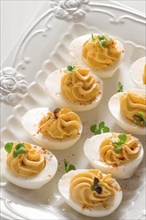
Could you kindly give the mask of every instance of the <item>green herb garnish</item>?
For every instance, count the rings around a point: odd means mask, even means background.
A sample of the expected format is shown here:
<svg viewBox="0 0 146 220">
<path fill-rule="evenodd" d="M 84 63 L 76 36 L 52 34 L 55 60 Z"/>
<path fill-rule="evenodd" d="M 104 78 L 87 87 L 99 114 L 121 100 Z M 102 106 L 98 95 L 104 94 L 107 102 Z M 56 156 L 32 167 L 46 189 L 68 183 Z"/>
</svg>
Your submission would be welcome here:
<svg viewBox="0 0 146 220">
<path fill-rule="evenodd" d="M 142 125 L 146 126 L 146 120 L 144 112 L 139 112 L 139 113 L 132 116 L 132 117 L 135 121 L 137 125 L 142 126 L 144 126 Z"/>
<path fill-rule="evenodd" d="M 16 147 L 14 151 L 13 152 L 13 157 L 15 158 L 20 154 L 26 153 L 27 152 L 27 148 L 25 147 L 23 143 L 19 143 Z"/>
<path fill-rule="evenodd" d="M 111 143 L 117 147 L 122 145 L 124 143 L 122 142 L 118 141 L 120 142 L 113 142 Z"/>
<path fill-rule="evenodd" d="M 101 34 L 99 36 L 98 34 L 98 39 L 101 40 L 105 38 L 105 36 Z"/>
<path fill-rule="evenodd" d="M 102 47 L 106 48 L 107 46 L 106 45 L 106 41 L 107 43 L 106 39 L 102 39 L 98 41 L 100 42 L 98 43 L 100 43 Z"/>
<path fill-rule="evenodd" d="M 93 185 L 91 185 L 91 190 L 94 191 L 95 191 L 99 194 L 103 193 L 102 192 L 102 186 L 104 186 L 104 183 L 99 181 L 99 179 L 95 177 L 93 183 Z"/>
<path fill-rule="evenodd" d="M 114 152 L 118 154 L 120 154 L 122 151 L 121 146 L 126 143 L 127 137 L 125 134 L 120 134 L 119 136 L 118 134 L 119 141 L 115 142 L 112 142 L 112 143 L 114 146 Z"/>
<path fill-rule="evenodd" d="M 69 72 L 71 72 L 75 70 L 75 66 L 68 65 L 67 68 Z"/>
<path fill-rule="evenodd" d="M 140 112 L 138 113 L 140 117 L 144 119 L 144 112 Z"/>
<path fill-rule="evenodd" d="M 116 154 L 120 154 L 122 151 L 122 149 L 118 147 L 114 147 L 114 151 Z"/>
<path fill-rule="evenodd" d="M 92 125 L 90 128 L 91 132 L 95 134 L 93 135 L 101 134 L 102 133 L 106 133 L 110 131 L 110 129 L 106 126 L 104 121 L 103 121 L 99 123 L 98 128 L 96 124 Z"/>
<path fill-rule="evenodd" d="M 20 154 L 26 153 L 27 152 L 27 148 L 25 147 L 23 143 L 18 143 L 20 144 L 17 144 L 14 151 L 13 152 L 13 157 L 15 158 Z M 10 153 L 14 144 L 15 143 L 10 142 L 10 143 L 5 144 L 4 148 L 6 151 L 6 152 Z"/>
<path fill-rule="evenodd" d="M 118 81 L 117 90 L 118 94 L 119 92 L 123 92 L 123 86 L 120 81 L 119 83 Z"/>
<path fill-rule="evenodd" d="M 120 134 L 119 136 L 118 134 L 118 137 L 120 140 L 121 141 L 124 143 L 126 142 L 127 138 L 128 137 L 124 134 Z"/>
<path fill-rule="evenodd" d="M 15 159 L 18 155 L 18 152 L 19 151 L 15 150 L 13 152 L 13 156 Z"/>
<path fill-rule="evenodd" d="M 14 143 L 10 142 L 10 143 L 5 144 L 4 148 L 6 152 L 10 153 L 12 149 Z"/>
<path fill-rule="evenodd" d="M 72 170 L 76 170 L 75 166 L 69 162 L 65 160 L 64 159 L 64 163 L 65 171 L 68 172 Z"/>
<path fill-rule="evenodd" d="M 95 35 L 91 34 L 91 37 L 93 41 L 95 40 L 94 36 Z"/>
<path fill-rule="evenodd" d="M 100 34 L 101 35 L 98 35 L 99 42 L 100 44 L 103 48 L 107 48 L 107 42 L 111 41 L 112 40 L 111 36 L 106 35 L 108 36 L 104 35 Z"/>
</svg>

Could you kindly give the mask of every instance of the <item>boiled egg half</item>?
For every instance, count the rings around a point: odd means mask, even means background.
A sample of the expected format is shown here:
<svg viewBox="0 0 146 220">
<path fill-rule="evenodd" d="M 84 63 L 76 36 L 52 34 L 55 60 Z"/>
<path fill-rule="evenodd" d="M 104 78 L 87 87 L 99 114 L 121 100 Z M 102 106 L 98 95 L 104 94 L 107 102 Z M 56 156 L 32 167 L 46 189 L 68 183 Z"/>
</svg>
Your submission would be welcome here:
<svg viewBox="0 0 146 220">
<path fill-rule="evenodd" d="M 112 77 L 115 72 L 118 68 L 122 61 L 124 57 L 124 48 L 123 44 L 119 41 L 108 35 L 100 34 L 97 33 L 93 34 L 89 34 L 78 37 L 73 40 L 70 44 L 69 49 L 72 58 L 71 62 L 73 66 L 74 65 L 80 64 L 83 66 L 90 68 L 91 72 L 96 75 L 97 75 L 101 78 L 108 78 Z M 115 46 L 113 47 L 107 45 L 111 43 L 111 45 L 115 44 Z M 85 60 L 84 54 L 86 54 L 86 58 Z"/>
<path fill-rule="evenodd" d="M 39 144 L 39 145 L 49 149 L 56 150 L 63 150 L 68 148 L 75 144 L 80 138 L 82 131 L 82 124 L 78 115 L 70 110 L 70 109 L 65 108 L 61 109 L 58 108 L 53 111 L 50 111 L 49 108 L 35 108 L 37 109 L 28 110 L 30 111 L 26 112 L 22 118 L 22 124 L 24 128 L 35 142 Z"/>
<path fill-rule="evenodd" d="M 124 179 L 129 178 L 133 176 L 138 166 L 141 162 L 143 158 L 144 154 L 143 147 L 139 140 L 136 138 L 130 135 L 125 135 L 118 133 L 112 133 L 108 132 L 110 133 L 105 133 L 98 135 L 96 135 L 92 137 L 87 139 L 84 144 L 84 152 L 89 162 L 94 168 L 98 169 L 107 174 L 110 173 L 114 178 L 119 179 Z M 127 137 L 127 141 L 128 143 L 124 145 L 117 145 L 120 144 L 121 140 L 117 138 L 120 135 Z"/>
<path fill-rule="evenodd" d="M 2 148 L 1 151 L 1 168 L 2 174 L 7 180 L 16 185 L 23 188 L 30 189 L 37 189 L 41 188 L 44 184 L 48 183 L 54 176 L 57 170 L 58 164 L 56 157 L 49 151 L 48 150 L 38 146 L 32 144 L 24 143 L 11 143 L 13 142 L 5 144 L 6 148 Z M 7 146 L 12 146 L 12 147 L 11 151 L 9 148 L 9 152 L 8 154 L 5 149 L 7 149 L 8 150 Z"/>
<path fill-rule="evenodd" d="M 46 89 L 49 95 L 57 106 L 62 107 L 66 107 L 70 108 L 75 111 L 86 111 L 95 108 L 100 101 L 102 97 L 103 91 L 103 84 L 102 80 L 98 77 L 91 74 L 88 68 L 84 68 L 79 66 L 72 66 L 70 65 L 65 68 L 57 70 L 49 75 L 46 80 Z"/>
<path fill-rule="evenodd" d="M 131 78 L 134 83 L 137 87 L 142 89 L 146 89 L 146 57 L 143 57 L 135 61 L 132 65 L 130 69 Z"/>
<path fill-rule="evenodd" d="M 144 122 L 144 126 L 139 126 L 138 124 L 134 123 L 133 122 L 129 120 L 121 114 L 120 105 L 120 101 L 121 97 L 125 94 L 125 95 L 130 94 L 135 94 L 136 98 L 138 96 L 141 100 L 141 97 L 146 97 L 145 90 L 136 89 L 132 89 L 125 92 L 116 93 L 116 94 L 111 97 L 108 104 L 109 110 L 111 114 L 116 121 L 119 126 L 130 133 L 136 134 L 139 135 L 145 135 L 146 133 L 146 129 L 145 124 Z M 131 115 L 133 111 L 133 117 L 134 115 L 134 111 L 138 109 L 139 110 L 138 114 L 140 114 L 140 112 L 143 112 L 144 115 L 146 112 L 146 102 L 145 104 L 143 103 L 143 109 L 140 110 L 139 106 L 137 109 L 136 105 L 136 102 L 135 104 L 133 103 L 137 101 L 133 101 L 129 99 L 128 101 L 127 99 L 127 103 L 121 105 L 123 109 L 125 106 L 127 109 L 130 108 L 131 113 L 129 112 Z M 145 100 L 145 98 L 143 99 Z"/>
<path fill-rule="evenodd" d="M 80 170 L 71 171 L 63 175 L 61 179 L 59 180 L 58 187 L 61 194 L 65 200 L 66 203 L 72 208 L 78 212 L 86 216 L 95 217 L 99 217 L 106 216 L 110 214 L 117 209 L 117 208 L 120 204 L 122 199 L 122 191 L 119 185 L 116 180 L 112 178 L 110 174 L 108 175 L 104 174 L 99 170 L 94 170 L 78 169 Z"/>
</svg>

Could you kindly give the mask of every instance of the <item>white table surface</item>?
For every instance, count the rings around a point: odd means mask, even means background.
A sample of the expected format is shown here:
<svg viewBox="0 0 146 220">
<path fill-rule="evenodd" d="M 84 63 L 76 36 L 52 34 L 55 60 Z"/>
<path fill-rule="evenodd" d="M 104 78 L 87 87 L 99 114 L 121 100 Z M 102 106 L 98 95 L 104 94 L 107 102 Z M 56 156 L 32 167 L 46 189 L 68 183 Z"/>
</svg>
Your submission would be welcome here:
<svg viewBox="0 0 146 220">
<path fill-rule="evenodd" d="M 46 1 L 36 0 L 31 1 L 27 0 L 1 0 L 1 64 L 6 60 L 10 52 L 15 45 L 18 40 L 23 34 L 34 20 L 40 9 L 42 4 Z M 127 0 L 124 0 L 120 1 L 116 1 L 121 4 L 132 8 L 135 10 L 139 11 L 139 13 L 145 14 L 145 6 L 144 8 L 146 1 L 144 0 L 133 0 L 125 1 Z M 108 2 L 110 0 L 108 0 L 104 2 Z"/>
</svg>

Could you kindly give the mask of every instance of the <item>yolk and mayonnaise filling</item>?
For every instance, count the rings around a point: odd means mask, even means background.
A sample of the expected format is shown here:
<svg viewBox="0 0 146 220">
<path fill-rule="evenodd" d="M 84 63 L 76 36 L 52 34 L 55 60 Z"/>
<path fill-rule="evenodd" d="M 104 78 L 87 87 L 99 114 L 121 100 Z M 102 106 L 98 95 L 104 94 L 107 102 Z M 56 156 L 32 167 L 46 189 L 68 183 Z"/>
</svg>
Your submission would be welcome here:
<svg viewBox="0 0 146 220">
<path fill-rule="evenodd" d="M 26 143 L 20 143 L 18 144 L 14 143 L 10 153 L 8 153 L 6 161 L 8 168 L 16 175 L 20 176 L 29 177 L 39 174 L 44 168 L 46 164 L 46 161 L 44 155 L 41 151 L 41 150 L 36 147 Z"/>
<path fill-rule="evenodd" d="M 84 44 L 82 50 L 82 55 L 85 62 L 91 69 L 100 70 L 109 66 L 110 66 L 120 59 L 120 58 L 122 51 L 117 48 L 117 44 L 115 39 L 112 38 L 107 35 L 92 35 L 92 37 L 87 40 Z"/>
<path fill-rule="evenodd" d="M 109 207 L 109 201 L 110 201 L 114 198 L 115 194 L 116 191 L 120 191 L 121 189 L 114 186 L 115 179 L 111 178 L 111 174 L 105 175 L 106 174 L 103 175 L 101 171 L 97 170 L 88 170 L 90 171 L 85 171 L 81 173 L 79 173 L 73 176 L 70 182 L 70 195 L 73 200 L 74 201 L 82 206 L 82 208 L 91 209 L 95 209 L 100 207 L 107 208 L 108 205 Z"/>
<path fill-rule="evenodd" d="M 135 94 L 131 92 L 129 92 L 124 94 L 123 94 L 120 99 L 120 111 L 123 116 L 135 124 L 139 125 L 140 126 L 146 126 L 146 96 L 140 96 Z"/>
<path fill-rule="evenodd" d="M 81 121 L 78 115 L 69 109 L 67 108 L 64 108 L 60 109 L 55 109 L 54 112 L 48 112 L 41 120 L 39 124 L 39 132 L 45 136 L 50 138 L 62 140 L 69 137 L 77 137 L 75 136 L 79 135 L 80 125 L 81 127 Z"/>
<path fill-rule="evenodd" d="M 104 139 L 99 148 L 100 152 L 100 160 L 105 163 L 114 167 L 120 166 L 120 165 L 131 161 L 137 158 L 141 148 L 140 144 L 137 138 L 134 137 L 130 135 L 120 134 L 113 133 L 112 136 L 109 137 Z"/>
<path fill-rule="evenodd" d="M 146 84 L 146 63 L 144 66 L 143 74 L 143 78 L 141 79 L 143 79 L 143 83 Z"/>
<path fill-rule="evenodd" d="M 75 66 L 77 67 L 73 67 L 72 71 L 70 71 L 66 70 L 64 76 L 62 77 L 61 84 L 61 89 L 63 94 L 69 101 L 81 104 L 91 104 L 96 98 L 98 96 L 101 94 L 101 86 L 99 82 L 95 79 L 95 77 L 90 74 L 88 69 L 79 67 L 80 66 Z"/>
</svg>

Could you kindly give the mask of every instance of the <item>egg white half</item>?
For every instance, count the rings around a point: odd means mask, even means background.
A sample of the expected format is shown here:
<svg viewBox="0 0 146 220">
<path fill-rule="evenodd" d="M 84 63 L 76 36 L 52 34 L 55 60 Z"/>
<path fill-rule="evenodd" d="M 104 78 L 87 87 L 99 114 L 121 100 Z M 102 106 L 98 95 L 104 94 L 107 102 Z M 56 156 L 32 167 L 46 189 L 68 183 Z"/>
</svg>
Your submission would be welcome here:
<svg viewBox="0 0 146 220">
<path fill-rule="evenodd" d="M 116 121 L 119 126 L 125 130 L 131 133 L 139 135 L 145 135 L 146 133 L 146 127 L 141 127 L 133 123 L 124 117 L 122 115 L 120 112 L 120 98 L 124 93 L 131 92 L 138 95 L 142 96 L 145 95 L 145 90 L 135 89 L 131 90 L 126 91 L 128 92 L 121 92 L 116 94 L 111 97 L 108 104 L 109 110 L 111 113 L 111 114 Z"/>
<path fill-rule="evenodd" d="M 112 202 L 110 207 L 107 209 L 108 208 L 98 209 L 94 209 L 90 210 L 85 208 L 82 208 L 81 205 L 73 201 L 71 197 L 70 196 L 69 187 L 70 189 L 70 181 L 73 176 L 79 173 L 81 173 L 88 170 L 84 169 L 80 169 L 73 171 L 73 170 L 63 175 L 61 179 L 60 179 L 58 184 L 58 188 L 60 192 L 64 198 L 66 203 L 72 208 L 78 212 L 84 215 L 92 217 L 99 217 L 106 216 L 110 214 L 117 209 L 121 202 L 122 198 L 122 190 L 117 192 L 116 193 L 114 198 Z M 113 184 L 119 188 L 120 188 L 119 184 L 116 182 Z"/>
<path fill-rule="evenodd" d="M 96 135 L 92 137 L 87 139 L 84 144 L 84 152 L 89 162 L 94 168 L 98 169 L 107 174 L 109 173 L 113 175 L 111 176 L 117 179 L 124 179 L 132 177 L 136 170 L 138 166 L 141 162 L 143 158 L 144 154 L 143 147 L 141 143 L 140 142 L 141 149 L 139 154 L 137 158 L 136 159 L 121 165 L 117 167 L 113 167 L 112 165 L 109 165 L 101 161 L 100 160 L 100 151 L 99 147 L 104 139 L 109 137 L 113 134 L 111 133 L 103 133 L 105 134 Z"/>
<path fill-rule="evenodd" d="M 134 62 L 130 68 L 130 73 L 132 81 L 134 82 L 137 87 L 142 89 L 146 89 L 146 86 L 143 81 L 143 76 L 144 66 L 146 63 L 146 57 L 143 57 L 139 59 Z"/>
<path fill-rule="evenodd" d="M 45 83 L 46 85 L 46 89 L 49 95 L 53 100 L 55 104 L 59 107 L 64 107 L 64 106 L 69 108 L 75 111 L 85 111 L 90 110 L 96 107 L 97 105 L 100 101 L 102 97 L 103 91 L 103 83 L 101 79 L 100 80 L 97 76 L 93 76 L 97 79 L 96 80 L 100 82 L 101 88 L 101 94 L 90 104 L 81 104 L 75 103 L 70 101 L 64 97 L 61 91 L 61 78 L 63 77 L 65 68 L 63 69 L 57 70 L 50 74 L 47 78 Z"/>
<path fill-rule="evenodd" d="M 91 36 L 91 34 L 87 34 L 74 39 L 69 46 L 70 56 L 71 54 L 72 59 L 71 61 L 72 65 L 76 65 L 80 64 L 81 65 L 89 68 L 84 61 L 82 55 L 82 48 L 84 44 Z M 117 46 L 118 49 L 122 51 L 120 59 L 112 65 L 108 67 L 101 70 L 91 70 L 92 73 L 99 76 L 101 78 L 108 78 L 112 77 L 115 72 L 119 67 L 124 57 L 124 47 L 122 43 L 120 41 L 116 40 Z M 96 32 L 94 35 L 98 35 Z"/>
<path fill-rule="evenodd" d="M 22 124 L 24 128 L 35 142 L 39 144 L 39 145 L 49 149 L 56 150 L 63 150 L 68 148 L 75 144 L 80 138 L 82 131 L 82 123 L 80 126 L 79 135 L 78 135 L 75 137 L 70 137 L 63 140 L 59 140 L 47 137 L 43 135 L 39 132 L 38 134 L 38 131 L 39 127 L 38 126 L 40 121 L 45 114 L 49 112 L 49 108 L 35 108 L 37 109 L 33 109 L 27 112 L 26 112 L 22 118 Z"/>
<path fill-rule="evenodd" d="M 40 188 L 47 183 L 53 178 L 56 173 L 58 166 L 58 162 L 56 158 L 52 153 L 47 150 L 46 149 L 46 153 L 44 155 L 46 160 L 46 164 L 43 170 L 38 174 L 32 177 L 21 177 L 16 175 L 12 172 L 11 172 L 7 166 L 6 161 L 7 156 L 7 152 L 6 152 L 3 147 L 1 150 L 1 167 L 2 175 L 9 181 L 15 185 L 16 185 L 23 188 L 30 189 L 38 189 Z M 40 147 L 38 146 L 36 147 L 40 149 Z"/>
</svg>

